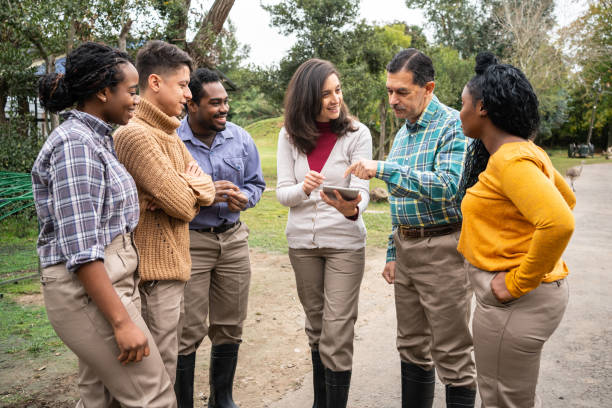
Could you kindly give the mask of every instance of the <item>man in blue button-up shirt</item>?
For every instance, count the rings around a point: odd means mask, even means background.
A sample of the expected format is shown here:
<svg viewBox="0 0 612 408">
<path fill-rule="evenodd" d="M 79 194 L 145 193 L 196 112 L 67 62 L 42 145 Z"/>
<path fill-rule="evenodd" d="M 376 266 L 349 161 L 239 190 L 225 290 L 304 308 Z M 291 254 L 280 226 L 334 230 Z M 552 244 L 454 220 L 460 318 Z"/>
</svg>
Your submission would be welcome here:
<svg viewBox="0 0 612 408">
<path fill-rule="evenodd" d="M 192 407 L 194 372 L 196 350 L 208 333 L 212 343 L 210 371 L 210 399 L 214 406 L 233 406 L 232 395 L 233 380 L 242 333 L 242 325 L 247 313 L 248 292 L 251 272 L 248 245 L 248 227 L 240 221 L 240 212 L 252 207 L 259 201 L 265 187 L 258 151 L 251 136 L 242 128 L 226 120 L 229 109 L 227 93 L 216 73 L 202 67 L 192 74 L 189 86 L 193 97 L 188 103 L 188 115 L 183 120 L 177 132 L 203 171 L 211 176 L 215 183 L 216 193 L 215 201 L 211 207 L 201 207 L 200 211 L 190 224 L 190 250 L 192 261 L 192 275 L 185 288 L 184 305 L 175 390 L 180 407 Z"/>
</svg>

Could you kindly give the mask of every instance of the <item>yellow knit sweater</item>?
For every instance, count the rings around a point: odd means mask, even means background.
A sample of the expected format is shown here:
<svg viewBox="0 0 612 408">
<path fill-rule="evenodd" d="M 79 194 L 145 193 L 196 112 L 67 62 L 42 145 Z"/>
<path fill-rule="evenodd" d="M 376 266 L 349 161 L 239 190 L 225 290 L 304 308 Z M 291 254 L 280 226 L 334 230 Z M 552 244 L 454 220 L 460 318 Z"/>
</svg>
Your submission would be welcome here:
<svg viewBox="0 0 612 408">
<path fill-rule="evenodd" d="M 194 177 L 185 174 L 186 167 L 193 159 L 175 131 L 180 124 L 178 119 L 168 116 L 142 97 L 133 119 L 126 125 L 119 128 L 114 135 L 115 148 L 119 159 L 135 180 L 139 194 L 140 210 L 139 222 L 135 232 L 135 242 L 140 254 L 139 273 L 142 281 L 157 280 L 188 280 L 190 276 L 191 262 L 189 251 L 189 223 L 199 211 L 199 206 L 212 204 L 215 195 L 214 184 L 210 176 Z M 147 204 L 152 202 L 158 209 L 154 211 L 147 210 Z"/>
<path fill-rule="evenodd" d="M 492 272 L 507 271 L 505 279 L 508 290 L 515 297 L 519 297 L 534 289 L 542 282 L 551 282 L 566 277 L 569 272 L 561 256 L 569 241 L 574 229 L 574 218 L 571 211 L 575 204 L 575 196 L 561 175 L 555 169 L 546 153 L 530 141 L 503 144 L 490 158 L 486 170 L 480 174 L 478 182 L 467 191 L 462 203 L 463 223 L 458 249 L 471 264 L 481 269 Z"/>
</svg>

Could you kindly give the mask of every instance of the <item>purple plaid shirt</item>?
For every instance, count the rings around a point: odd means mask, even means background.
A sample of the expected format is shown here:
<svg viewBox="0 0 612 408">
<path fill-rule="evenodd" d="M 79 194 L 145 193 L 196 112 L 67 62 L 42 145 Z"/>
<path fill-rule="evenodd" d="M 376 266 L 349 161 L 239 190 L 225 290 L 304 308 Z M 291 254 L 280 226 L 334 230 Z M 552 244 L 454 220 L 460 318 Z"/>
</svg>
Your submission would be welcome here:
<svg viewBox="0 0 612 408">
<path fill-rule="evenodd" d="M 138 195 L 134 181 L 122 164 L 117 160 L 111 136 L 112 127 L 96 117 L 77 110 L 69 111 L 64 122 L 51 133 L 38 155 L 31 172 L 34 198 L 40 229 L 37 246 L 42 268 L 65 262 L 69 271 L 74 272 L 84 263 L 104 259 L 104 249 L 116 236 L 133 231 L 138 223 L 139 215 Z"/>
</svg>

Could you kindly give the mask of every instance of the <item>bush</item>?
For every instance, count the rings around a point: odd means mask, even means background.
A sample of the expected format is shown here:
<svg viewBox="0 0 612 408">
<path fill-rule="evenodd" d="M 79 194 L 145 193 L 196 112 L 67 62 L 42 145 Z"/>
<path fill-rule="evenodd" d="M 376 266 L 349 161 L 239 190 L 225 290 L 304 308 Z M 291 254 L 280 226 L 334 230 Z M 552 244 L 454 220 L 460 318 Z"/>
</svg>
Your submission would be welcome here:
<svg viewBox="0 0 612 408">
<path fill-rule="evenodd" d="M 33 117 L 29 116 L 10 117 L 6 123 L 0 123 L 0 170 L 7 171 L 25 173 L 29 173 L 40 149 L 44 141 Z"/>
</svg>

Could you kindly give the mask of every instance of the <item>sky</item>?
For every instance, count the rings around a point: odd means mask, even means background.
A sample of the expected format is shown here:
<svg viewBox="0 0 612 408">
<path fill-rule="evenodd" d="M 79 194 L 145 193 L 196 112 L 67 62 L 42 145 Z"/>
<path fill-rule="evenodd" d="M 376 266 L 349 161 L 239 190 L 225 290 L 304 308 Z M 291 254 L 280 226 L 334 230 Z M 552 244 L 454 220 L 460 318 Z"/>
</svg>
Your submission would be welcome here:
<svg viewBox="0 0 612 408">
<path fill-rule="evenodd" d="M 269 27 L 270 15 L 260 7 L 260 0 L 237 0 L 229 13 L 229 17 L 236 27 L 236 37 L 240 43 L 249 45 L 251 49 L 247 63 L 252 63 L 261 66 L 267 66 L 278 63 L 295 42 L 295 37 L 280 35 L 276 28 Z M 364 18 L 369 22 L 387 23 L 400 20 L 410 25 L 414 24 L 422 27 L 425 20 L 423 13 L 419 10 L 412 10 L 407 8 L 404 0 L 362 0 L 360 8 L 360 18 Z M 586 7 L 586 0 L 555 0 L 557 4 L 556 10 L 557 20 L 560 26 L 566 25 L 579 16 Z M 261 0 L 265 5 L 277 3 L 281 0 Z M 204 1 L 204 6 L 210 7 L 211 1 Z M 431 38 L 431 33 L 426 29 L 426 35 Z"/>
</svg>

